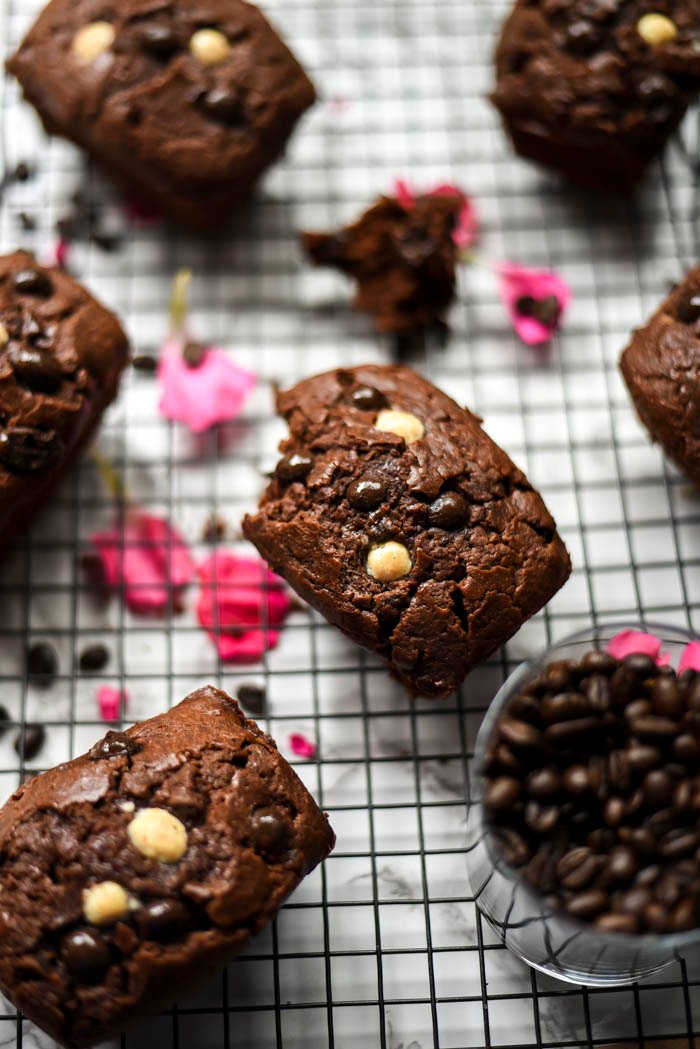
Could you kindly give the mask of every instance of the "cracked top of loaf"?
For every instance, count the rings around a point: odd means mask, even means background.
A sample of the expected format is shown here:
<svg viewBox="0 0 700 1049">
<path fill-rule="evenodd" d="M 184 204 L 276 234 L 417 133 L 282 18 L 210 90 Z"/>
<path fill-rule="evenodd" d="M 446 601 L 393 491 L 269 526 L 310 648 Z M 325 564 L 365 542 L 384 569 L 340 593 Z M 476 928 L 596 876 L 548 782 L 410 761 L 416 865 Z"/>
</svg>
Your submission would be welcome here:
<svg viewBox="0 0 700 1049">
<path fill-rule="evenodd" d="M 280 445 L 284 455 L 256 513 L 244 519 L 244 532 L 273 567 L 301 596 L 357 642 L 379 653 L 411 692 L 444 697 L 456 688 L 469 670 L 505 641 L 560 588 L 570 572 L 569 557 L 545 506 L 524 475 L 483 431 L 480 420 L 416 373 L 406 367 L 369 365 L 317 375 L 278 395 L 276 408 L 289 424 L 289 437 Z"/>
</svg>

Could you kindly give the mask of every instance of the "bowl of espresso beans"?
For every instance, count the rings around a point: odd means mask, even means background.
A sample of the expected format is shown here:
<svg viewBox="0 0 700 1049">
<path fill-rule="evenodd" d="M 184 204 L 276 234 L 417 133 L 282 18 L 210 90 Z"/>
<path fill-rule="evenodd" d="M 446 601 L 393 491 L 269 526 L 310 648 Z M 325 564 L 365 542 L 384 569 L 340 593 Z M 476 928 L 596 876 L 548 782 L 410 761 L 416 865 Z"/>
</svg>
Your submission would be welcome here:
<svg viewBox="0 0 700 1049">
<path fill-rule="evenodd" d="M 700 942 L 700 674 L 692 669 L 676 672 L 691 635 L 678 628 L 654 624 L 608 624 L 574 634 L 516 669 L 495 698 L 479 732 L 471 780 L 468 864 L 472 889 L 478 907 L 506 946 L 533 967 L 572 983 L 608 986 L 630 983 L 663 967 Z M 622 630 L 649 633 L 661 640 L 660 659 L 635 650 L 619 659 L 610 654 L 609 644 Z"/>
</svg>

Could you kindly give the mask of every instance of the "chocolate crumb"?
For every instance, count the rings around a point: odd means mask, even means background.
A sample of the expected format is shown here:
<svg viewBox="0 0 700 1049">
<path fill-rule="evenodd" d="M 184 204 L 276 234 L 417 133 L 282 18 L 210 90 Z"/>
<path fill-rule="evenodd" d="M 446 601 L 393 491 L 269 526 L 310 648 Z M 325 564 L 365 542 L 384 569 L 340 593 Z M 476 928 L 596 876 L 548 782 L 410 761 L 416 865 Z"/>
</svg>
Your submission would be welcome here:
<svg viewBox="0 0 700 1049">
<path fill-rule="evenodd" d="M 38 754 L 44 744 L 45 738 L 45 730 L 43 725 L 32 723 L 27 723 L 17 736 L 14 742 L 14 748 L 17 754 L 24 760 L 30 760 Z"/>
<path fill-rule="evenodd" d="M 243 706 L 247 713 L 260 714 L 264 713 L 266 706 L 266 694 L 265 690 L 262 686 L 254 684 L 243 684 L 238 687 L 236 696 L 239 703 Z"/>
<path fill-rule="evenodd" d="M 58 667 L 57 655 L 54 648 L 46 642 L 38 642 L 27 648 L 25 664 L 27 678 L 31 683 L 44 688 L 50 687 L 54 682 Z"/>
<path fill-rule="evenodd" d="M 100 643 L 96 643 L 86 647 L 81 653 L 79 659 L 79 667 L 82 672 L 98 671 L 104 668 L 110 660 L 110 652 L 104 644 Z"/>
</svg>

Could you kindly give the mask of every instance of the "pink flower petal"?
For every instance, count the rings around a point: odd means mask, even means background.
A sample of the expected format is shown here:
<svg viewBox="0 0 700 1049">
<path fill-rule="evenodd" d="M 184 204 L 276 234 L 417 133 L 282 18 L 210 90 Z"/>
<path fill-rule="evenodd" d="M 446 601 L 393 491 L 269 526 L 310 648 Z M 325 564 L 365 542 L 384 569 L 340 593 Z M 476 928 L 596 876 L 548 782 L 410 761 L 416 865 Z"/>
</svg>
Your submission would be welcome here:
<svg viewBox="0 0 700 1049">
<path fill-rule="evenodd" d="M 500 280 L 500 295 L 510 315 L 511 322 L 520 338 L 528 345 L 538 345 L 549 341 L 561 322 L 562 316 L 571 299 L 571 291 L 567 283 L 553 271 L 528 268 L 504 261 L 495 267 Z"/>
<path fill-rule="evenodd" d="M 615 659 L 622 659 L 631 654 L 643 654 L 648 655 L 655 661 L 658 666 L 664 666 L 670 664 L 670 656 L 662 651 L 662 643 L 660 639 L 652 634 L 631 630 L 624 630 L 613 637 L 607 644 L 607 650 Z"/>
<path fill-rule="evenodd" d="M 700 641 L 693 641 L 688 644 L 682 653 L 677 672 L 679 676 L 686 670 L 700 671 Z"/>
<path fill-rule="evenodd" d="M 107 685 L 103 685 L 98 689 L 97 698 L 100 714 L 103 721 L 108 722 L 113 722 L 119 720 L 122 714 L 122 710 L 126 708 L 128 697 L 128 693 L 117 688 Z"/>
<path fill-rule="evenodd" d="M 309 759 L 315 757 L 317 752 L 316 744 L 301 733 L 291 733 L 288 739 L 289 746 L 292 752 L 297 756 Z"/>
<path fill-rule="evenodd" d="M 212 553 L 198 566 L 201 586 L 197 607 L 198 620 L 216 645 L 222 662 L 250 663 L 259 661 L 267 650 L 276 646 L 280 635 L 279 629 L 291 609 L 291 602 L 281 579 L 269 570 L 260 559 L 220 549 Z"/>
<path fill-rule="evenodd" d="M 99 556 L 105 583 L 112 589 L 123 588 L 125 603 L 136 614 L 165 615 L 171 603 L 176 610 L 181 607 L 183 590 L 194 576 L 196 569 L 188 548 L 180 533 L 164 519 L 136 510 L 127 513 L 123 528 L 116 526 L 105 532 L 92 534 L 91 540 Z"/>
<path fill-rule="evenodd" d="M 166 417 L 183 423 L 196 433 L 201 433 L 217 423 L 234 419 L 239 415 L 248 396 L 256 382 L 256 375 L 238 366 L 223 350 L 209 347 L 200 365 L 191 368 L 182 357 L 180 340 L 172 338 L 162 348 L 158 372 L 161 392 L 159 411 Z"/>
<path fill-rule="evenodd" d="M 456 185 L 445 183 L 437 186 L 427 191 L 425 195 L 452 196 L 458 196 L 463 202 L 457 224 L 453 232 L 453 240 L 461 248 L 467 247 L 474 243 L 478 236 L 478 221 L 473 201 Z M 402 179 L 396 179 L 394 183 L 394 194 L 401 206 L 408 210 L 415 204 L 416 195 L 406 181 Z"/>
</svg>

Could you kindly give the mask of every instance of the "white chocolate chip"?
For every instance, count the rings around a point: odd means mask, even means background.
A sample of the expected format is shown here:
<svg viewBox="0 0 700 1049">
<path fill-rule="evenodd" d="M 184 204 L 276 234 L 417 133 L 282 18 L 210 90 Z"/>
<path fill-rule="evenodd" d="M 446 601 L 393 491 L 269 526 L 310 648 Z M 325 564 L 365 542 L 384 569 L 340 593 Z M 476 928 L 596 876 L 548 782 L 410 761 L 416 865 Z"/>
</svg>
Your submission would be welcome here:
<svg viewBox="0 0 700 1049">
<path fill-rule="evenodd" d="M 425 428 L 421 420 L 416 416 L 410 413 L 394 410 L 382 410 L 378 415 L 373 426 L 381 431 L 394 433 L 402 437 L 408 445 L 422 438 L 425 433 Z"/>
<path fill-rule="evenodd" d="M 88 65 L 93 63 L 105 52 L 111 48 L 115 38 L 115 31 L 113 25 L 106 21 L 96 21 L 85 25 L 78 30 L 72 40 L 71 49 L 74 58 L 81 64 Z"/>
<path fill-rule="evenodd" d="M 7 328 L 0 322 L 0 348 L 2 348 L 8 343 L 9 339 L 9 334 Z"/>
<path fill-rule="evenodd" d="M 187 849 L 187 831 L 184 825 L 176 816 L 164 809 L 158 808 L 146 808 L 139 810 L 129 825 L 128 832 L 131 842 L 142 855 L 163 863 L 173 863 L 181 859 Z"/>
<path fill-rule="evenodd" d="M 367 559 L 367 572 L 375 579 L 381 582 L 391 582 L 404 577 L 409 574 L 412 568 L 411 558 L 408 549 L 397 541 L 390 541 L 374 546 L 370 549 Z"/>
<path fill-rule="evenodd" d="M 637 23 L 637 30 L 646 43 L 653 47 L 669 43 L 676 39 L 678 31 L 672 20 L 662 13 L 649 13 L 642 16 Z"/>
<path fill-rule="evenodd" d="M 135 802 L 127 800 L 119 803 L 118 807 L 125 813 L 133 813 L 135 810 Z"/>
<path fill-rule="evenodd" d="M 82 899 L 83 907 L 83 913 L 87 921 L 96 925 L 112 924 L 124 916 L 130 910 L 130 902 L 128 894 L 122 886 L 112 881 L 105 881 L 94 885 L 84 890 Z"/>
<path fill-rule="evenodd" d="M 225 60 L 231 52 L 231 47 L 225 35 L 217 29 L 203 28 L 195 32 L 190 39 L 189 48 L 194 57 L 206 65 L 216 65 Z"/>
</svg>

